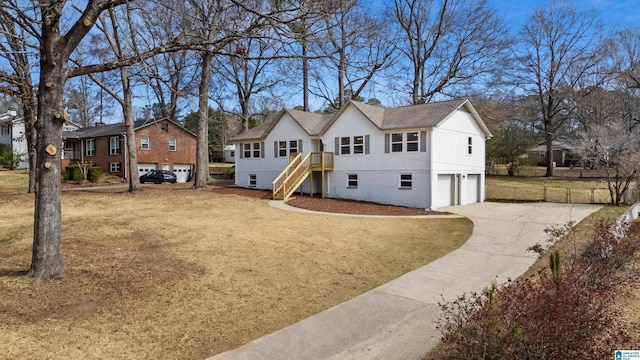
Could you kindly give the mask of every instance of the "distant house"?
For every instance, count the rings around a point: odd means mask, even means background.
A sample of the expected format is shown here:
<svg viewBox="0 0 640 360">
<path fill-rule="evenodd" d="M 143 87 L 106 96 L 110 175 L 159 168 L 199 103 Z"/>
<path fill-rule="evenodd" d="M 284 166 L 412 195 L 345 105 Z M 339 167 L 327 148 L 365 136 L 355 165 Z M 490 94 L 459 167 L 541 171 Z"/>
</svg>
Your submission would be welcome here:
<svg viewBox="0 0 640 360">
<path fill-rule="evenodd" d="M 23 119 L 17 115 L 16 111 L 11 110 L 3 114 L 0 114 L 0 144 L 4 144 L 10 147 L 13 151 L 21 156 L 21 161 L 17 167 L 19 169 L 26 169 L 29 167 L 28 158 L 28 151 L 27 142 L 25 134 L 25 125 Z"/>
<path fill-rule="evenodd" d="M 233 163 L 235 160 L 235 145 L 227 145 L 224 147 L 223 154 L 223 161 L 226 163 Z"/>
<path fill-rule="evenodd" d="M 576 157 L 573 153 L 573 146 L 569 144 L 569 142 L 561 140 L 557 140 L 552 143 L 552 161 L 556 167 L 567 167 L 576 165 Z M 543 142 L 537 145 L 530 150 L 529 153 L 540 158 L 542 160 L 542 164 L 546 164 L 547 152 L 546 143 Z"/>
<path fill-rule="evenodd" d="M 236 171 L 235 182 L 237 186 L 273 190 L 273 198 L 286 199 L 296 189 L 334 198 L 349 199 L 421 208 L 436 208 L 483 201 L 485 184 L 485 141 L 492 135 L 468 100 L 456 100 L 443 102 L 394 108 L 386 108 L 350 101 L 334 115 L 318 114 L 288 109 L 282 110 L 274 120 L 260 125 L 231 139 L 236 145 Z"/>
<path fill-rule="evenodd" d="M 12 150 L 21 155 L 21 162 L 17 168 L 20 169 L 29 169 L 28 154 L 28 145 L 26 135 L 25 123 L 23 118 L 19 117 L 15 111 L 9 111 L 4 114 L 0 114 L 0 143 L 10 146 Z M 79 129 L 80 126 L 71 122 L 65 122 L 63 126 L 63 131 L 73 131 Z"/>
<path fill-rule="evenodd" d="M 178 182 L 186 182 L 191 180 L 196 160 L 196 135 L 192 133 L 173 120 L 165 119 L 158 120 L 139 120 L 134 123 L 135 130 L 138 170 L 140 175 L 155 169 L 169 170 L 175 172 L 178 177 Z M 103 173 L 108 173 L 127 178 L 129 177 L 126 143 L 126 129 L 124 123 L 109 125 L 97 125 L 63 133 L 64 143 L 64 152 L 62 162 L 63 168 L 74 163 L 90 162 L 103 169 Z"/>
</svg>

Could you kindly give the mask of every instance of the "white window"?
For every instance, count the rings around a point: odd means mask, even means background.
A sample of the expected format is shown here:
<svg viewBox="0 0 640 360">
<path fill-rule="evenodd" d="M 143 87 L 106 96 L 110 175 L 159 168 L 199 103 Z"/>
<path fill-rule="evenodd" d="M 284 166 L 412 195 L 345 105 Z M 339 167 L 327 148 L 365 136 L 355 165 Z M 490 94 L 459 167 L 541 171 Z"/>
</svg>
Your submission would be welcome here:
<svg viewBox="0 0 640 360">
<path fill-rule="evenodd" d="M 407 135 L 406 144 L 407 152 L 418 152 L 419 150 L 419 133 L 417 132 L 409 132 L 405 135 Z"/>
<path fill-rule="evenodd" d="M 412 174 L 400 174 L 400 189 L 411 189 L 412 187 Z"/>
<path fill-rule="evenodd" d="M 7 125 L 3 125 L 5 124 L 1 125 L 0 126 L 0 135 L 9 135 L 10 133 L 10 127 Z"/>
<path fill-rule="evenodd" d="M 402 133 L 392 133 L 391 136 L 391 151 L 394 152 L 402 152 L 403 150 L 403 142 L 404 134 Z"/>
<path fill-rule="evenodd" d="M 249 187 L 256 187 L 257 183 L 257 178 L 256 174 L 249 174 Z"/>
<path fill-rule="evenodd" d="M 261 151 L 261 143 L 257 142 L 259 143 L 244 143 L 243 146 L 243 152 L 242 154 L 244 158 L 260 158 L 262 154 Z"/>
<path fill-rule="evenodd" d="M 341 137 L 340 140 L 340 154 L 343 155 L 347 155 L 351 153 L 350 150 L 350 137 Z"/>
<path fill-rule="evenodd" d="M 141 149 L 144 150 L 148 150 L 150 149 L 149 138 L 150 137 L 141 137 Z"/>
<path fill-rule="evenodd" d="M 113 162 L 109 164 L 109 171 L 112 172 L 120 172 L 121 170 L 121 163 L 119 162 Z"/>
<path fill-rule="evenodd" d="M 109 147 L 109 151 L 110 155 L 117 155 L 121 154 L 120 139 L 117 135 L 116 137 L 110 137 Z"/>
<path fill-rule="evenodd" d="M 356 136 L 354 137 L 353 138 L 353 154 L 364 154 L 364 136 Z"/>
<path fill-rule="evenodd" d="M 278 156 L 281 157 L 286 157 L 287 155 L 287 142 L 285 141 L 279 141 L 278 144 Z"/>
<path fill-rule="evenodd" d="M 473 150 L 472 137 L 468 137 L 468 154 L 471 155 Z"/>
<path fill-rule="evenodd" d="M 95 141 L 95 139 L 89 139 L 85 140 L 85 155 L 88 156 L 95 156 L 96 152 Z"/>
<path fill-rule="evenodd" d="M 169 142 L 169 151 L 176 151 L 176 139 L 170 139 Z"/>
<path fill-rule="evenodd" d="M 356 174 L 349 174 L 347 175 L 348 179 L 347 187 L 350 188 L 357 188 L 358 186 L 358 175 Z"/>
<path fill-rule="evenodd" d="M 294 154 L 299 152 L 298 147 L 298 141 L 296 140 L 290 140 L 289 143 L 289 154 Z"/>
</svg>

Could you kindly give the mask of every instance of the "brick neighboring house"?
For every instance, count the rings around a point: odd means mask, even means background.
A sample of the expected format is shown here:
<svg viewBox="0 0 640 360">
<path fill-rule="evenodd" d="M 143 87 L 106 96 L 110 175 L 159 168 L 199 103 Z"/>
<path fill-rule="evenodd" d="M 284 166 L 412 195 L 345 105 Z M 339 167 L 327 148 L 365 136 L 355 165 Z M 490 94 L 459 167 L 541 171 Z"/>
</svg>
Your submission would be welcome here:
<svg viewBox="0 0 640 360">
<path fill-rule="evenodd" d="M 191 180 L 196 160 L 196 135 L 189 131 L 173 120 L 167 119 L 158 120 L 139 120 L 134 123 L 136 142 L 136 148 L 139 176 L 154 169 L 161 169 L 173 171 L 178 177 L 178 182 L 186 182 Z M 102 168 L 103 172 L 119 176 L 125 178 L 129 177 L 126 143 L 126 129 L 123 123 L 110 125 L 98 125 L 63 133 L 64 143 L 64 152 L 62 162 L 62 168 L 74 163 L 90 162 Z"/>
</svg>

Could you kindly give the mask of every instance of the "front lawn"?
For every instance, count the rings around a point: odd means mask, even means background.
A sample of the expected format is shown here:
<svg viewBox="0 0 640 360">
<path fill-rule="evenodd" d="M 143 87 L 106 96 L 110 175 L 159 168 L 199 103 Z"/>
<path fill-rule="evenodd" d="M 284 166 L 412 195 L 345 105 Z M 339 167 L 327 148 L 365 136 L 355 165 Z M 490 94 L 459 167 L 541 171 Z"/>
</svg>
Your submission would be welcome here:
<svg viewBox="0 0 640 360">
<path fill-rule="evenodd" d="M 121 189 L 63 192 L 63 251 L 67 269 L 63 277 L 47 281 L 35 282 L 23 276 L 29 266 L 33 228 L 33 195 L 0 195 L 0 358 L 41 359 L 97 358 L 110 359 L 201 359 L 234 348 L 326 309 L 428 263 L 461 246 L 471 234 L 472 224 L 468 219 L 407 219 L 353 218 L 283 212 L 269 206 L 267 200 L 190 189 L 191 184 L 147 185 L 141 193 L 129 194 Z"/>
</svg>

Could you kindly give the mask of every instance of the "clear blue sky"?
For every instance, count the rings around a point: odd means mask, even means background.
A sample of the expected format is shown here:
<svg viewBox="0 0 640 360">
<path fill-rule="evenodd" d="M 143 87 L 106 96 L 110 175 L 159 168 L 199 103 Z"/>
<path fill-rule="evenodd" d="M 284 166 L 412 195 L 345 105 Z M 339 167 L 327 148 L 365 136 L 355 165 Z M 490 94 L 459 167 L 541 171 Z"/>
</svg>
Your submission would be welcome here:
<svg viewBox="0 0 640 360">
<path fill-rule="evenodd" d="M 606 24 L 620 29 L 636 27 L 640 26 L 640 0 L 577 0 L 572 2 L 578 10 L 591 10 L 595 11 L 599 14 L 599 18 Z M 503 18 L 507 26 L 516 32 L 528 19 L 532 13 L 533 9 L 537 7 L 544 7 L 548 5 L 548 1 L 534 0 L 489 0 L 489 5 L 498 12 L 499 16 Z"/>
</svg>

